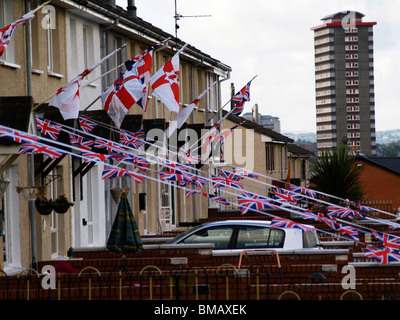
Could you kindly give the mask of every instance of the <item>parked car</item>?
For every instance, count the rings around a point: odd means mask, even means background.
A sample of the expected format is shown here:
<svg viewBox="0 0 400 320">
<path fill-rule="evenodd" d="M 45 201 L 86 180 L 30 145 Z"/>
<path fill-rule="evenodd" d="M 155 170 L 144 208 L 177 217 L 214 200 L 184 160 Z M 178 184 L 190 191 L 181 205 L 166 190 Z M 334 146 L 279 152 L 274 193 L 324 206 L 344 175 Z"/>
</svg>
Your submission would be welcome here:
<svg viewBox="0 0 400 320">
<path fill-rule="evenodd" d="M 321 246 L 316 231 L 306 232 L 302 230 L 293 228 L 270 228 L 270 221 L 250 220 L 227 220 L 202 224 L 166 242 L 166 244 L 195 244 L 210 243 L 214 244 L 214 250 L 229 250 L 233 251 L 247 249 L 272 249 L 293 250 L 309 248 L 321 249 Z"/>
</svg>

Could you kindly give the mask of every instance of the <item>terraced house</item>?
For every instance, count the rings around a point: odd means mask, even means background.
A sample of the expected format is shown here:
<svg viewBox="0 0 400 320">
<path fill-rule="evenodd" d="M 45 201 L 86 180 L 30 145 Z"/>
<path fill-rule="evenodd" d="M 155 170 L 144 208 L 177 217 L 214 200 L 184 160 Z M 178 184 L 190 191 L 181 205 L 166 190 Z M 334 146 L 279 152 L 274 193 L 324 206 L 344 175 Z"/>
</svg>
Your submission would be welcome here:
<svg viewBox="0 0 400 320">
<path fill-rule="evenodd" d="M 187 224 L 195 223 L 208 216 L 209 208 L 218 204 L 198 193 L 187 198 L 177 183 L 165 184 L 156 179 L 161 166 L 151 163 L 146 173 L 149 178 L 139 183 L 128 177 L 102 180 L 103 163 L 86 162 L 80 157 L 67 152 L 57 159 L 41 154 L 20 154 L 20 143 L 2 137 L 0 143 L 0 176 L 4 186 L 1 191 L 0 222 L 1 261 L 4 270 L 9 274 L 30 266 L 35 267 L 37 262 L 67 256 L 69 248 L 105 247 L 117 209 L 118 197 L 112 197 L 122 189 L 126 191 L 140 229 L 140 234 L 161 234 Z M 100 99 L 101 93 L 119 77 L 122 64 L 149 47 L 170 38 L 168 42 L 153 51 L 152 74 L 161 68 L 185 43 L 138 17 L 134 1 L 127 1 L 126 9 L 116 6 L 114 1 L 88 0 L 55 0 L 38 11 L 33 19 L 16 28 L 12 40 L 0 60 L 0 124 L 39 136 L 34 116 L 55 121 L 71 128 L 78 128 L 78 119 L 64 120 L 57 108 L 49 105 L 50 98 L 65 84 L 107 55 L 126 44 L 124 48 L 96 68 L 82 81 L 80 91 L 80 113 L 99 124 L 92 133 L 105 139 L 118 142 L 119 136 Z M 221 82 L 229 80 L 231 67 L 188 44 L 180 54 L 179 91 L 180 111 L 188 105 L 211 84 L 216 83 L 199 102 L 182 128 L 191 129 L 200 135 L 202 130 L 215 124 L 223 113 L 217 113 L 221 104 Z M 278 179 L 287 179 L 289 169 L 289 153 L 297 154 L 290 161 L 305 161 L 301 165 L 304 171 L 292 169 L 290 178 L 297 178 L 299 184 L 305 185 L 309 154 L 302 148 L 290 151 L 292 140 L 249 121 L 240 128 L 250 147 L 252 169 L 266 176 L 271 175 Z M 156 128 L 164 131 L 176 115 L 150 92 L 146 112 L 136 103 L 129 111 L 120 127 L 133 132 L 143 128 L 150 142 L 149 131 Z M 10 24 L 30 10 L 41 5 L 42 1 L 0 0 L 0 28 Z M 54 199 L 64 194 L 74 205 L 65 213 L 39 214 L 34 204 L 35 192 L 44 188 L 47 198 Z M 222 166 L 231 169 L 231 165 L 246 166 L 246 161 L 239 163 L 229 159 L 216 165 L 216 159 L 212 158 L 198 167 L 204 177 L 209 177 Z M 229 128 L 245 119 L 230 115 L 221 128 Z M 57 142 L 70 144 L 68 132 L 61 131 Z M 211 184 L 204 186 L 213 192 Z"/>
</svg>

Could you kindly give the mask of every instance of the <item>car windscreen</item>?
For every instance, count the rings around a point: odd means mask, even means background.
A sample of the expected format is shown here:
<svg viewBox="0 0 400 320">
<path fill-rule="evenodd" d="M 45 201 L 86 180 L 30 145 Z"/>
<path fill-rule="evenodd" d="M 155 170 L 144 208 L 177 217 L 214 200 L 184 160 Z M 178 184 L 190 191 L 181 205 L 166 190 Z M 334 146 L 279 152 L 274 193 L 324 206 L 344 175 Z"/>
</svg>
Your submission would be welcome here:
<svg viewBox="0 0 400 320">
<path fill-rule="evenodd" d="M 240 226 L 238 233 L 237 241 L 236 246 L 237 249 L 248 249 L 271 248 L 282 248 L 284 244 L 285 232 L 280 229 L 271 229 L 267 227 L 251 226 Z"/>
</svg>

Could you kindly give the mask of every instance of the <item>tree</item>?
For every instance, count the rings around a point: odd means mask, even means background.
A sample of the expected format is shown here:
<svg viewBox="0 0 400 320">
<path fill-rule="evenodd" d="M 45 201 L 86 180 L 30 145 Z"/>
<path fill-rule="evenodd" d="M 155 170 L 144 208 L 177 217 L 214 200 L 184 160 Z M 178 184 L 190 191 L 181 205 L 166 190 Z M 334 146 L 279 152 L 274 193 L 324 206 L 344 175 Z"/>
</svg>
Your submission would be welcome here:
<svg viewBox="0 0 400 320">
<path fill-rule="evenodd" d="M 355 158 L 349 154 L 346 145 L 342 144 L 332 152 L 328 152 L 324 151 L 311 168 L 309 178 L 310 182 L 316 190 L 344 199 L 348 199 L 357 202 L 361 201 L 365 199 L 365 189 L 360 180 L 361 172 L 361 167 L 355 166 Z M 339 202 L 334 199 L 331 199 L 331 202 Z"/>
</svg>

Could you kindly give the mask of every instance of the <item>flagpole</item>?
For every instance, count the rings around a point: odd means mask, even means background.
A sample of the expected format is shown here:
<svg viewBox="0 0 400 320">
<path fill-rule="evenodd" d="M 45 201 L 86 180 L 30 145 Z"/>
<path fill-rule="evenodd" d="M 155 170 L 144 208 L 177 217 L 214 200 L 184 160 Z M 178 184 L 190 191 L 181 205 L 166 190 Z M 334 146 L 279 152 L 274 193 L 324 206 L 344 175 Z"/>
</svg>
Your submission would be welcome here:
<svg viewBox="0 0 400 320">
<path fill-rule="evenodd" d="M 220 111 L 232 100 L 233 96 L 232 96 L 230 100 L 229 98 L 229 101 L 224 104 L 225 105 L 220 108 L 219 109 L 208 121 L 209 122 L 216 116 L 217 116 Z M 258 75 L 257 75 L 255 76 L 254 76 L 251 80 L 246 83 L 248 83 L 254 80 Z"/>
</svg>

